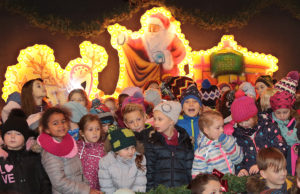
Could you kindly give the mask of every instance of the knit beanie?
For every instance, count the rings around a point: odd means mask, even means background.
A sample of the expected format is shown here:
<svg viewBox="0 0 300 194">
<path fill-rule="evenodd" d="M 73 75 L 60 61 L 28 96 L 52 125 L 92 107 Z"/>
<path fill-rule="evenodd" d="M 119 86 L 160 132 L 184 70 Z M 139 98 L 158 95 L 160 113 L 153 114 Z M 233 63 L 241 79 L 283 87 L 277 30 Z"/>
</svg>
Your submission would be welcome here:
<svg viewBox="0 0 300 194">
<path fill-rule="evenodd" d="M 114 118 L 109 108 L 98 99 L 94 99 L 93 101 L 92 99 L 92 106 L 89 113 L 97 115 L 99 119 L 100 119 L 102 124 L 106 124 L 108 123 L 112 124 L 114 122 Z"/>
<path fill-rule="evenodd" d="M 246 95 L 249 95 L 255 98 L 256 98 L 256 93 L 254 85 L 253 87 L 251 83 L 247 82 L 243 82 L 239 87 L 239 89 L 243 90 Z"/>
<path fill-rule="evenodd" d="M 200 90 L 201 100 L 203 105 L 207 106 L 213 109 L 215 109 L 217 100 L 220 96 L 220 92 L 217 86 L 211 84 L 208 79 L 204 79 L 202 83 L 202 88 Z"/>
<path fill-rule="evenodd" d="M 258 77 L 255 83 L 255 84 L 259 82 L 261 82 L 265 84 L 268 88 L 272 88 L 273 86 L 273 80 L 271 76 L 269 75 L 262 75 Z"/>
<path fill-rule="evenodd" d="M 155 111 L 159 111 L 161 112 L 172 120 L 175 122 L 173 123 L 177 123 L 177 121 L 181 111 L 181 104 L 179 102 L 175 101 L 167 101 L 163 102 L 154 107 L 153 112 Z"/>
<path fill-rule="evenodd" d="M 235 93 L 235 99 L 232 104 L 231 107 L 231 112 L 233 121 L 238 122 L 246 121 L 254 116 L 258 113 L 258 110 L 255 104 L 255 100 L 253 98 L 246 96 L 245 95 L 243 91 L 239 90 Z"/>
<path fill-rule="evenodd" d="M 275 84 L 275 88 L 276 88 L 282 91 L 286 91 L 290 93 L 294 98 L 296 94 L 296 89 L 298 85 L 299 78 L 299 74 L 298 71 L 292 71 L 288 73 L 286 77 L 283 78 Z"/>
<path fill-rule="evenodd" d="M 13 109 L 9 115 L 8 118 L 4 124 L 0 126 L 2 139 L 4 139 L 4 135 L 9 131 L 14 130 L 20 132 L 23 136 L 26 143 L 30 133 L 30 130 L 28 124 L 26 120 L 25 113 L 23 113 L 24 115 L 25 116 L 19 115 L 22 112 L 24 112 L 20 109 Z"/>
<path fill-rule="evenodd" d="M 145 112 L 144 99 L 143 94 L 139 91 L 136 92 L 132 95 L 134 96 L 130 96 L 126 98 L 125 98 L 122 104 L 122 109 L 120 110 L 123 110 L 125 106 L 129 103 L 139 104 L 142 105 L 142 106 Z"/>
<path fill-rule="evenodd" d="M 285 108 L 290 109 L 292 108 L 295 101 L 295 98 L 293 98 L 292 94 L 286 91 L 277 91 L 274 95 L 270 97 L 270 104 L 273 111 L 274 111 L 278 109 Z"/>
<path fill-rule="evenodd" d="M 121 94 L 128 94 L 129 96 L 133 96 L 134 94 L 134 93 L 138 92 L 142 94 L 142 89 L 138 87 L 128 87 L 124 89 Z"/>
<path fill-rule="evenodd" d="M 80 119 L 85 115 L 88 113 L 86 108 L 79 103 L 74 101 L 70 101 L 66 103 L 63 106 L 68 109 L 71 113 L 72 114 L 71 121 L 75 123 L 79 123 Z"/>
<path fill-rule="evenodd" d="M 117 152 L 117 151 L 121 150 L 130 146 L 136 146 L 136 139 L 134 134 L 132 130 L 125 128 L 121 129 L 109 130 L 108 138 L 111 144 L 113 152 Z"/>
<path fill-rule="evenodd" d="M 192 84 L 182 93 L 180 101 L 182 106 L 184 104 L 185 100 L 192 98 L 196 100 L 197 100 L 201 107 L 202 105 L 200 94 L 196 86 L 197 85 Z"/>
<path fill-rule="evenodd" d="M 159 90 L 152 88 L 150 88 L 146 90 L 144 94 L 145 100 L 149 102 L 153 103 L 154 106 L 158 105 L 161 101 L 161 94 Z"/>
<path fill-rule="evenodd" d="M 218 84 L 218 87 L 220 91 L 225 87 L 231 88 L 229 89 L 232 90 L 232 88 L 230 84 L 226 83 L 222 83 Z"/>
</svg>

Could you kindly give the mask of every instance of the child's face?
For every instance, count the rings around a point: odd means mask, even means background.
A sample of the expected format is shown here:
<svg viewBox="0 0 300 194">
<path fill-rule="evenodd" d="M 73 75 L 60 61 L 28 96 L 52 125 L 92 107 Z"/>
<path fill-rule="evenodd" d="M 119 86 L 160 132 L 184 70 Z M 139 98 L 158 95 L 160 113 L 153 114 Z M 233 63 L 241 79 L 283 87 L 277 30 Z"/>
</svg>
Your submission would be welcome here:
<svg viewBox="0 0 300 194">
<path fill-rule="evenodd" d="M 140 111 L 137 110 L 132 112 L 124 114 L 124 121 L 127 127 L 132 130 L 136 132 L 140 132 L 141 131 L 145 128 L 145 124 L 146 118 L 144 115 L 142 115 Z"/>
<path fill-rule="evenodd" d="M 35 80 L 33 83 L 32 88 L 32 93 L 33 97 L 38 98 L 45 97 L 47 95 L 45 87 L 43 83 L 39 80 Z"/>
<path fill-rule="evenodd" d="M 269 188 L 274 189 L 280 189 L 285 182 L 286 181 L 287 171 L 285 166 L 282 168 L 281 168 L 277 173 L 273 167 L 269 167 L 265 170 L 261 170 L 260 173 L 263 178 L 266 179 L 266 184 Z"/>
<path fill-rule="evenodd" d="M 242 127 L 246 129 L 247 128 L 253 128 L 256 124 L 255 118 L 253 117 L 251 117 L 251 118 L 245 121 L 239 122 L 238 124 Z"/>
<path fill-rule="evenodd" d="M 125 159 L 132 159 L 132 158 L 134 155 L 136 151 L 136 150 L 135 146 L 129 146 L 129 147 L 119 150 L 117 153 L 119 156 Z"/>
<path fill-rule="evenodd" d="M 206 127 L 203 129 L 205 134 L 207 135 L 209 139 L 214 140 L 218 140 L 219 136 L 224 132 L 223 125 L 224 125 L 224 121 L 223 118 L 218 116 L 218 117 L 211 118 L 215 120 L 214 121 L 213 124 L 208 127 Z"/>
<path fill-rule="evenodd" d="M 259 96 L 261 96 L 262 93 L 268 88 L 265 84 L 261 82 L 257 82 L 255 86 L 256 89 Z"/>
<path fill-rule="evenodd" d="M 65 116 L 61 113 L 54 113 L 49 117 L 48 124 L 48 129 L 45 130 L 45 132 L 54 137 L 59 138 L 57 139 L 61 139 L 67 134 L 69 127 L 69 123 L 65 118 Z"/>
<path fill-rule="evenodd" d="M 101 132 L 101 128 L 98 121 L 94 120 L 95 121 L 87 122 L 83 131 L 83 133 L 82 135 L 85 141 L 85 142 L 94 143 L 98 142 L 98 141 L 100 138 Z"/>
<path fill-rule="evenodd" d="M 116 104 L 112 101 L 106 101 L 104 104 L 108 107 L 113 114 L 114 114 L 117 109 Z"/>
<path fill-rule="evenodd" d="M 173 121 L 168 117 L 164 115 L 161 111 L 154 111 L 153 115 L 154 119 L 154 127 L 156 130 L 157 131 L 161 133 L 166 133 L 164 134 L 168 133 L 169 130 L 173 130 L 174 126 L 174 121 Z"/>
<path fill-rule="evenodd" d="M 75 93 L 71 96 L 70 101 L 72 101 L 77 102 L 83 106 L 86 107 L 86 101 L 84 97 L 79 93 Z"/>
<path fill-rule="evenodd" d="M 221 189 L 221 185 L 219 181 L 211 180 L 205 185 L 205 190 L 201 193 L 206 194 L 218 194 L 222 193 Z"/>
<path fill-rule="evenodd" d="M 107 133 L 109 129 L 109 127 L 113 124 L 111 123 L 104 123 L 106 124 L 102 124 L 102 128 L 105 133 Z"/>
<path fill-rule="evenodd" d="M 188 98 L 190 99 L 185 100 L 183 104 L 183 110 L 186 115 L 190 117 L 194 117 L 198 115 L 201 109 L 201 107 L 198 101 L 192 98 Z"/>
<path fill-rule="evenodd" d="M 6 132 L 4 136 L 4 142 L 8 149 L 11 150 L 20 150 L 24 145 L 24 137 L 20 132 L 13 130 L 9 130 L 11 131 Z"/>
<path fill-rule="evenodd" d="M 151 83 L 148 88 L 148 89 L 152 88 L 160 90 L 158 89 L 160 89 L 158 84 L 156 83 Z"/>
<path fill-rule="evenodd" d="M 280 108 L 282 109 L 278 109 L 274 111 L 274 113 L 277 119 L 284 121 L 288 120 L 290 116 L 290 109 L 286 108 Z"/>
<path fill-rule="evenodd" d="M 221 89 L 220 93 L 221 91 L 221 96 L 227 91 L 231 90 L 231 88 L 227 86 L 225 86 Z"/>
</svg>

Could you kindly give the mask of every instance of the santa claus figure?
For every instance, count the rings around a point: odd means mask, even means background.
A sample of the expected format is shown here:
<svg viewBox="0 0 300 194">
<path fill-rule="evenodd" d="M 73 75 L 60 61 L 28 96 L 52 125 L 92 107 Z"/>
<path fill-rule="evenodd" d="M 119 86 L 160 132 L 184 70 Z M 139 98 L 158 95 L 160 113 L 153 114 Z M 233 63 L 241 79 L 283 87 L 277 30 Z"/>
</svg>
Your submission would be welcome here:
<svg viewBox="0 0 300 194">
<path fill-rule="evenodd" d="M 128 86 L 135 86 L 142 87 L 147 81 L 152 80 L 160 81 L 162 77 L 168 75 L 175 76 L 179 75 L 178 64 L 186 57 L 186 50 L 181 40 L 177 36 L 175 32 L 175 26 L 170 21 L 170 19 L 161 13 L 157 13 L 150 16 L 147 21 L 148 27 L 142 37 L 135 39 L 128 37 L 124 33 L 120 33 L 117 40 L 118 44 L 122 45 L 124 51 L 127 58 L 126 64 L 125 83 Z"/>
</svg>

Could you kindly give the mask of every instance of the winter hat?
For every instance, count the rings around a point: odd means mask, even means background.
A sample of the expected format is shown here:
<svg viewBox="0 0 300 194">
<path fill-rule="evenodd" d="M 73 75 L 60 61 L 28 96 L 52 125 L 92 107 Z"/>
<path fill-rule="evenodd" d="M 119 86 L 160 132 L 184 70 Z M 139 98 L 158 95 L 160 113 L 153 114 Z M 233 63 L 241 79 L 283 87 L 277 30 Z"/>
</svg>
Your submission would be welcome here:
<svg viewBox="0 0 300 194">
<path fill-rule="evenodd" d="M 170 25 L 170 20 L 167 18 L 169 17 L 167 17 L 161 13 L 155 13 L 157 14 L 152 14 L 149 18 L 147 22 L 149 24 L 156 24 L 165 29 L 168 29 Z"/>
<path fill-rule="evenodd" d="M 140 92 L 138 91 L 134 93 L 133 96 L 128 96 L 130 97 L 125 98 L 122 104 L 122 109 L 120 110 L 123 110 L 125 106 L 129 103 L 139 104 L 142 105 L 142 106 L 145 112 L 144 99 L 143 94 Z"/>
<path fill-rule="evenodd" d="M 298 85 L 299 77 L 299 73 L 296 71 L 290 71 L 285 78 L 283 78 L 275 84 L 275 88 L 276 88 L 282 91 L 286 91 L 290 93 L 291 94 L 295 97 L 296 93 L 296 89 Z"/>
<path fill-rule="evenodd" d="M 10 113 L 7 120 L 6 121 L 2 126 L 1 124 L 1 133 L 2 139 L 4 139 L 4 135 L 9 131 L 14 130 L 20 132 L 23 136 L 25 141 L 25 143 L 28 138 L 30 133 L 30 130 L 27 122 L 26 119 L 25 113 L 20 109 L 13 109 Z"/>
<path fill-rule="evenodd" d="M 222 83 L 218 84 L 218 87 L 220 91 L 225 87 L 231 88 L 229 89 L 232 90 L 232 88 L 230 84 L 226 83 Z"/>
<path fill-rule="evenodd" d="M 14 92 L 8 96 L 6 103 L 9 103 L 7 102 L 13 101 L 19 104 L 20 106 L 21 104 L 21 96 L 19 92 Z"/>
<path fill-rule="evenodd" d="M 196 100 L 197 100 L 201 107 L 202 105 L 200 94 L 196 86 L 196 85 L 193 84 L 191 85 L 185 90 L 181 96 L 180 103 L 181 101 L 181 105 L 183 105 L 185 101 L 186 100 L 190 98 L 192 98 Z"/>
<path fill-rule="evenodd" d="M 125 128 L 121 129 L 109 130 L 108 138 L 111 144 L 113 152 L 116 152 L 120 150 L 128 147 L 133 145 L 136 146 L 136 139 L 134 134 L 132 130 Z"/>
<path fill-rule="evenodd" d="M 231 112 L 233 121 L 238 122 L 246 121 L 247 120 L 251 118 L 257 114 L 258 110 L 255 104 L 255 102 L 253 98 L 246 96 L 245 95 L 243 91 L 239 90 L 235 93 L 235 99 L 233 102 L 231 106 Z"/>
<path fill-rule="evenodd" d="M 295 98 L 289 92 L 285 91 L 277 91 L 274 95 L 270 97 L 270 104 L 273 111 L 278 110 L 276 109 L 286 108 L 290 109 L 292 108 L 295 101 Z"/>
<path fill-rule="evenodd" d="M 13 93 L 9 95 L 7 99 L 6 104 L 3 108 L 1 114 L 2 121 L 5 122 L 8 117 L 9 114 L 12 109 L 17 109 L 21 108 L 21 98 L 20 93 L 16 92 L 13 92 Z"/>
<path fill-rule="evenodd" d="M 273 80 L 271 76 L 269 75 L 262 75 L 258 77 L 255 83 L 255 84 L 259 82 L 261 82 L 265 84 L 266 86 L 270 88 L 273 87 Z"/>
<path fill-rule="evenodd" d="M 163 102 L 154 107 L 153 112 L 156 111 L 161 111 L 161 112 L 172 120 L 175 122 L 173 123 L 177 123 L 177 121 L 181 111 L 181 104 L 179 102 L 175 101 L 167 101 Z"/>
<path fill-rule="evenodd" d="M 70 102 L 65 103 L 63 106 L 68 109 L 71 113 L 72 114 L 71 121 L 75 123 L 79 123 L 80 119 L 85 115 L 88 113 L 86 108 L 79 103 L 74 101 L 70 101 Z"/>
<path fill-rule="evenodd" d="M 201 100 L 203 104 L 203 105 L 208 106 L 214 109 L 216 105 L 216 102 L 220 96 L 220 92 L 217 86 L 211 84 L 208 79 L 204 79 L 202 83 L 202 88 L 200 90 Z"/>
<path fill-rule="evenodd" d="M 94 99 L 92 102 L 92 108 L 90 109 L 90 113 L 92 114 L 96 114 L 101 121 L 102 124 L 113 123 L 114 121 L 113 115 L 112 114 L 109 108 L 98 99 Z"/>
<path fill-rule="evenodd" d="M 137 92 L 142 93 L 142 92 L 141 88 L 137 87 L 128 87 L 124 89 L 121 94 L 128 94 L 129 96 L 133 96 L 135 92 L 136 93 Z"/>
<path fill-rule="evenodd" d="M 239 89 L 243 90 L 246 95 L 249 95 L 255 98 L 256 98 L 256 93 L 254 85 L 253 87 L 251 83 L 247 82 L 243 82 L 239 87 Z"/>
<path fill-rule="evenodd" d="M 150 88 L 146 90 L 144 94 L 146 102 L 147 101 L 153 103 L 154 106 L 158 105 L 161 101 L 161 94 L 159 90 L 152 88 Z"/>
</svg>

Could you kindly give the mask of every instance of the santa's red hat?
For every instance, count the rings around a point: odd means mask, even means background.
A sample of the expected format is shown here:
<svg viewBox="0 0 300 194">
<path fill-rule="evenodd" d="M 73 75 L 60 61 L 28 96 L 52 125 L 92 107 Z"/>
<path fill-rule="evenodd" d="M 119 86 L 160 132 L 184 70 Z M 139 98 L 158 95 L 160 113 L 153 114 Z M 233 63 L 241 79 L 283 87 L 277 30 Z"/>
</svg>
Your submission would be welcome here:
<svg viewBox="0 0 300 194">
<path fill-rule="evenodd" d="M 158 13 L 151 15 L 148 20 L 147 23 L 150 24 L 156 24 L 160 26 L 165 29 L 168 29 L 170 25 L 170 21 L 168 17 L 167 17 L 161 13 Z"/>
</svg>

